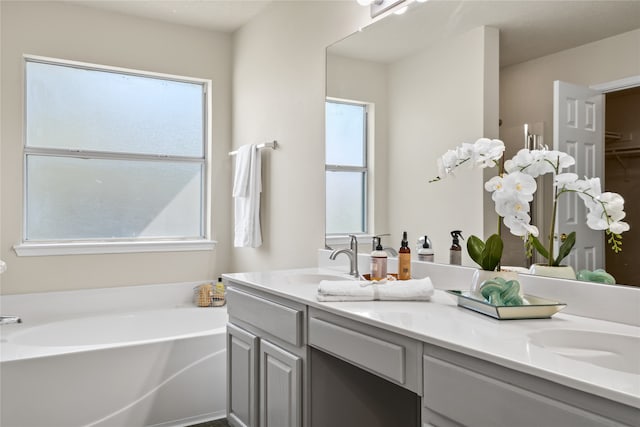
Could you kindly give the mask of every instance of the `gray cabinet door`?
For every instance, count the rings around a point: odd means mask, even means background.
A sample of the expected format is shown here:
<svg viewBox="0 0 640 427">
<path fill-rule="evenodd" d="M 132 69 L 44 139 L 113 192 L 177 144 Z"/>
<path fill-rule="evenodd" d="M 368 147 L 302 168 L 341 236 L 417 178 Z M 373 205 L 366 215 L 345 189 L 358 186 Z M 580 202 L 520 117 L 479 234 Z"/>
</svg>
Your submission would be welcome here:
<svg viewBox="0 0 640 427">
<path fill-rule="evenodd" d="M 302 359 L 262 339 L 260 346 L 260 427 L 298 427 L 302 425 L 301 405 L 302 401 L 301 390 Z"/>
<path fill-rule="evenodd" d="M 254 335 L 231 324 L 227 324 L 227 418 L 234 427 L 258 427 L 258 392 L 257 379 L 259 338 Z"/>
</svg>

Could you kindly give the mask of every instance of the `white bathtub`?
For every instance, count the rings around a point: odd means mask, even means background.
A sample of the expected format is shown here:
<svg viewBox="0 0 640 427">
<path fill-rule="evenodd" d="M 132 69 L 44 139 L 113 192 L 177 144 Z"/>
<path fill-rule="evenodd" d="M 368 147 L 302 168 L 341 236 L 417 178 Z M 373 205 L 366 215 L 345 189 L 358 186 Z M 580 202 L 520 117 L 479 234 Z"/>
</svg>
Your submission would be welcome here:
<svg viewBox="0 0 640 427">
<path fill-rule="evenodd" d="M 0 425 L 4 427 L 71 427 L 75 426 L 118 427 L 153 426 L 183 426 L 223 417 L 226 406 L 225 342 L 226 308 L 197 308 L 183 303 L 179 307 L 149 308 L 91 315 L 58 317 L 48 321 L 40 315 L 24 318 L 22 324 L 0 326 L 0 380 L 1 392 Z"/>
</svg>

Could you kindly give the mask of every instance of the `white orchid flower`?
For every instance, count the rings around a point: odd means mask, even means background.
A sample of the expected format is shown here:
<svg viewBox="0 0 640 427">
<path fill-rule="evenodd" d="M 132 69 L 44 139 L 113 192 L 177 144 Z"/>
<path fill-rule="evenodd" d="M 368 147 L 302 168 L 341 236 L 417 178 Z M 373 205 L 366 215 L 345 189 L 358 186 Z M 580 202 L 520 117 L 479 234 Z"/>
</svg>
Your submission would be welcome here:
<svg viewBox="0 0 640 427">
<path fill-rule="evenodd" d="M 574 173 L 564 173 L 556 175 L 554 182 L 555 185 L 559 187 L 564 187 L 571 184 L 576 183 L 578 180 L 578 175 Z"/>
<path fill-rule="evenodd" d="M 438 169 L 438 173 L 441 178 L 443 178 L 453 173 L 453 170 L 457 167 L 459 159 L 457 152 L 453 150 L 449 150 L 437 160 Z"/>
<path fill-rule="evenodd" d="M 456 152 L 459 159 L 468 159 L 472 157 L 473 156 L 474 148 L 474 144 L 470 143 L 462 143 L 461 145 L 456 148 Z"/>
<path fill-rule="evenodd" d="M 530 217 L 527 213 L 521 212 L 516 215 L 505 216 L 503 221 L 505 225 L 509 228 L 512 234 L 518 236 L 525 236 L 529 234 L 533 235 L 537 237 L 539 234 L 538 228 L 535 226 L 530 224 Z"/>
<path fill-rule="evenodd" d="M 499 176 L 495 176 L 485 183 L 485 190 L 490 192 L 501 191 L 503 187 L 503 178 Z"/>
<path fill-rule="evenodd" d="M 629 230 L 629 225 L 621 220 L 625 218 L 626 214 L 624 211 L 624 199 L 618 193 L 606 192 L 592 198 L 586 198 L 585 203 L 589 211 L 587 215 L 587 226 L 592 229 L 597 230 L 608 230 L 613 233 L 618 234 Z M 599 179 L 597 185 L 599 186 Z"/>
<path fill-rule="evenodd" d="M 530 223 L 530 203 L 537 188 L 535 178 L 550 173 L 554 175 L 555 196 L 553 200 L 553 212 L 556 212 L 558 197 L 567 192 L 576 193 L 583 201 L 587 209 L 586 225 L 595 230 L 606 230 L 617 235 L 630 229 L 629 224 L 625 223 L 624 200 L 618 193 L 602 192 L 599 178 L 591 178 L 579 179 L 577 174 L 563 171 L 576 163 L 574 158 L 566 153 L 545 148 L 536 150 L 522 149 L 511 159 L 504 162 L 504 175 L 491 178 L 484 184 L 485 190 L 491 192 L 496 211 L 512 234 L 528 239 L 529 235 L 538 237 L 539 229 Z M 430 182 L 439 180 L 453 173 L 456 168 L 465 164 L 470 167 L 491 167 L 498 164 L 505 151 L 504 143 L 498 139 L 480 138 L 473 143 L 464 143 L 452 150 L 447 151 L 438 161 L 439 176 Z M 621 241 L 618 236 L 612 236 L 609 240 L 615 253 L 621 250 Z M 548 251 L 552 253 L 552 245 L 550 241 Z M 556 218 L 552 218 L 552 229 Z"/>
<path fill-rule="evenodd" d="M 473 145 L 472 161 L 474 165 L 483 168 L 495 166 L 496 162 L 501 158 L 505 149 L 504 143 L 499 139 L 479 138 Z"/>
<path fill-rule="evenodd" d="M 609 225 L 609 229 L 611 232 L 619 235 L 623 232 L 628 231 L 630 228 L 629 224 L 625 222 L 619 221 L 615 221 L 617 222 L 614 222 Z"/>
<path fill-rule="evenodd" d="M 502 217 L 513 216 L 524 213 L 528 213 L 530 210 L 530 206 L 528 202 L 519 198 L 512 193 L 510 197 L 507 195 L 501 197 L 499 196 L 494 199 L 496 212 Z"/>
<path fill-rule="evenodd" d="M 522 149 L 511 159 L 506 161 L 504 165 L 505 170 L 507 173 L 511 173 L 515 171 L 518 171 L 532 164 L 534 160 L 530 150 L 526 149 Z"/>
<path fill-rule="evenodd" d="M 510 173 L 514 171 L 519 171 L 527 174 L 535 178 L 548 173 L 555 173 L 572 165 L 575 164 L 575 159 L 567 154 L 559 151 L 542 149 L 543 150 L 535 150 L 521 149 L 513 158 L 505 163 L 505 170 Z"/>
<path fill-rule="evenodd" d="M 574 181 L 570 181 L 569 177 L 565 178 L 567 179 L 561 178 L 562 184 L 556 179 L 556 184 L 565 190 L 578 192 L 579 193 L 586 193 L 583 195 L 593 194 L 596 196 L 600 194 L 599 189 L 599 181 L 598 184 L 598 192 L 588 193 L 593 191 L 593 187 L 589 180 L 582 180 L 578 179 Z M 558 177 L 562 176 L 568 174 L 559 174 Z"/>
<path fill-rule="evenodd" d="M 505 150 L 504 144 L 501 140 L 484 138 L 480 138 L 474 143 L 463 143 L 454 149 L 448 151 L 442 156 L 437 159 L 438 177 L 432 181 L 442 180 L 449 175 L 454 175 L 454 170 L 460 166 L 465 164 L 471 167 L 478 167 L 483 168 L 495 166 Z"/>
<path fill-rule="evenodd" d="M 485 183 L 485 190 L 493 192 L 492 199 L 495 200 L 508 198 L 517 199 L 523 202 L 528 202 L 533 200 L 533 195 L 537 189 L 537 185 L 534 179 L 529 175 L 519 172 L 514 172 L 502 177 L 494 177 Z"/>
<path fill-rule="evenodd" d="M 624 198 L 620 194 L 611 192 L 604 192 L 599 197 L 599 201 L 605 204 L 607 211 L 611 213 L 620 210 L 621 212 L 624 208 Z"/>
<path fill-rule="evenodd" d="M 566 153 L 555 150 L 547 151 L 549 150 L 539 150 L 541 153 L 542 158 L 553 165 L 555 170 L 560 171 L 569 167 L 575 164 L 575 160 L 573 157 Z"/>
<path fill-rule="evenodd" d="M 513 158 L 505 163 L 505 170 L 510 173 L 517 171 L 525 173 L 535 178 L 539 176 L 553 171 L 553 165 L 546 161 L 545 154 L 546 150 L 535 150 L 521 149 Z"/>
</svg>

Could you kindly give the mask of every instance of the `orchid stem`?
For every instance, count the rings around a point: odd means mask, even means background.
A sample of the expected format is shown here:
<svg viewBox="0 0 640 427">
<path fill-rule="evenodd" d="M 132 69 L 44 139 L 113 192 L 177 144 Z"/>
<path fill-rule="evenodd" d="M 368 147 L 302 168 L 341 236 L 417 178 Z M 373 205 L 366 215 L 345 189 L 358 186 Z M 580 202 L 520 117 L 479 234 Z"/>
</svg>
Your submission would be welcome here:
<svg viewBox="0 0 640 427">
<path fill-rule="evenodd" d="M 551 221 L 549 237 L 548 254 L 549 255 L 548 260 L 548 265 L 551 266 L 553 265 L 554 255 L 554 244 L 556 216 L 557 211 L 558 195 L 558 189 L 556 188 L 555 190 Z"/>
</svg>

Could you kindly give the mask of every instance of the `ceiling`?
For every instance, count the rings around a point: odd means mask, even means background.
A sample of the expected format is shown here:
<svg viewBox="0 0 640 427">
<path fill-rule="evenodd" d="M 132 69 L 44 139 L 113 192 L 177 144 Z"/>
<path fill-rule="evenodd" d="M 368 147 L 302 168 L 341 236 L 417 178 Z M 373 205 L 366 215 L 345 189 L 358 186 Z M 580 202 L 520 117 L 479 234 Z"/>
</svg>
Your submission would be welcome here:
<svg viewBox="0 0 640 427">
<path fill-rule="evenodd" d="M 125 14 L 179 24 L 210 30 L 226 32 L 232 32 L 246 23 L 263 10 L 273 0 L 66 0 L 66 2 L 110 11 Z"/>
<path fill-rule="evenodd" d="M 382 62 L 391 62 L 424 48 L 427 44 L 464 32 L 481 25 L 493 26 L 500 29 L 500 62 L 502 66 L 514 64 L 618 34 L 640 27 L 640 0 L 431 0 L 424 3 L 413 2 L 408 13 L 398 16 L 392 15 L 365 28 L 358 34 L 343 41 L 331 52 L 344 55 Z M 233 32 L 257 15 L 272 2 L 285 0 L 63 0 L 71 3 L 131 15 L 223 32 Z M 357 1 L 353 0 L 288 0 L 293 1 Z"/>
<path fill-rule="evenodd" d="M 483 25 L 495 27 L 500 30 L 500 66 L 511 65 L 598 40 L 635 29 L 640 28 L 640 0 L 492 0 L 431 0 L 424 3 L 413 3 L 411 9 L 403 15 L 392 15 L 331 47 L 330 52 L 340 55 L 381 62 L 392 62 L 423 49 L 430 44 Z"/>
</svg>

